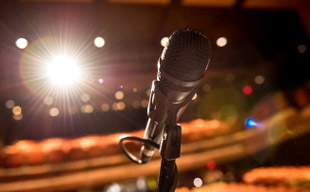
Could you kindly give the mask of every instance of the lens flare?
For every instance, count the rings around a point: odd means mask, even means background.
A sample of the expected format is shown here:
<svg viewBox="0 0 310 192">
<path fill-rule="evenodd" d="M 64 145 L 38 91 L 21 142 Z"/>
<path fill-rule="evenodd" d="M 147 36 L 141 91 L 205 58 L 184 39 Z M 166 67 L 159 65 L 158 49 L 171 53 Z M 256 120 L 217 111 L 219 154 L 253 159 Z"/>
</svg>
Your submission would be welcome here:
<svg viewBox="0 0 310 192">
<path fill-rule="evenodd" d="M 78 81 L 79 80 L 80 72 L 80 68 L 79 68 L 77 60 L 71 56 L 67 55 L 61 55 L 53 57 L 51 61 L 47 62 L 47 75 L 53 83 L 54 83 L 59 86 L 67 86 L 72 84 Z"/>
</svg>

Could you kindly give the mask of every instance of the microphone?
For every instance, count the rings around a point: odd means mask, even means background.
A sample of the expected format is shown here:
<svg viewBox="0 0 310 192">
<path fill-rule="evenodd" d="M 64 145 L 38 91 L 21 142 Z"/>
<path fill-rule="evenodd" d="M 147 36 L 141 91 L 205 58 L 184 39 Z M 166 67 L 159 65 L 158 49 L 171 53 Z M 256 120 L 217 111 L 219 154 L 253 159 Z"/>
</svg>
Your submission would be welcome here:
<svg viewBox="0 0 310 192">
<path fill-rule="evenodd" d="M 165 126 L 175 118 L 177 122 L 197 91 L 197 87 L 203 76 L 210 60 L 211 44 L 205 36 L 196 30 L 188 29 L 182 29 L 174 32 L 169 38 L 168 43 L 163 50 L 158 62 L 158 68 L 157 79 L 153 81 L 147 111 L 148 119 L 144 135 L 144 139 L 155 143 L 159 145 L 162 139 Z M 141 148 L 140 153 L 142 163 L 146 163 L 153 157 L 155 146 L 145 142 Z"/>
</svg>

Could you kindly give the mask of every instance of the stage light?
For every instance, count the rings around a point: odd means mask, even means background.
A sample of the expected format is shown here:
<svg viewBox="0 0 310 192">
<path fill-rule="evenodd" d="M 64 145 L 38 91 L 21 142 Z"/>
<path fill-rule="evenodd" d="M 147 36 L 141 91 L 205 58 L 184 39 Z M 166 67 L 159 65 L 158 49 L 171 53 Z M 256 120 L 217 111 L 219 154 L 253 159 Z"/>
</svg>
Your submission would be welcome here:
<svg viewBox="0 0 310 192">
<path fill-rule="evenodd" d="M 133 92 L 137 92 L 139 90 L 137 88 L 133 88 L 132 90 Z"/>
<path fill-rule="evenodd" d="M 163 37 L 160 42 L 162 44 L 160 45 L 164 47 L 168 45 L 169 39 L 168 37 Z"/>
<path fill-rule="evenodd" d="M 24 38 L 20 38 L 18 39 L 17 39 L 15 43 L 18 48 L 21 49 L 25 49 L 28 45 L 28 41 Z"/>
<path fill-rule="evenodd" d="M 99 48 L 103 47 L 105 44 L 105 40 L 101 37 L 96 37 L 94 41 L 94 45 Z"/>
<path fill-rule="evenodd" d="M 65 86 L 70 85 L 78 81 L 80 76 L 80 70 L 77 61 L 72 57 L 64 55 L 53 57 L 51 61 L 47 63 L 48 70 L 47 74 L 51 81 L 57 85 L 61 86 Z"/>
<path fill-rule="evenodd" d="M 217 39 L 216 43 L 218 47 L 223 47 L 227 45 L 227 39 L 225 37 L 221 37 Z"/>
<path fill-rule="evenodd" d="M 126 106 L 124 102 L 118 102 L 116 106 L 117 106 L 117 110 L 124 110 Z"/>
</svg>

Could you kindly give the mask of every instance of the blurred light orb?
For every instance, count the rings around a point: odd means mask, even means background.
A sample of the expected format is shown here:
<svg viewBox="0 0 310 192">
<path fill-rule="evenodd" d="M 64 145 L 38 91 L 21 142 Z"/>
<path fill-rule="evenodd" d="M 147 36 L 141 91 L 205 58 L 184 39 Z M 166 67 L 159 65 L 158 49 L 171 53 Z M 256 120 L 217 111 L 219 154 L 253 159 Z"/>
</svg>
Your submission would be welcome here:
<svg viewBox="0 0 310 192">
<path fill-rule="evenodd" d="M 15 106 L 15 102 L 12 100 L 7 100 L 5 103 L 6 108 L 11 109 Z"/>
<path fill-rule="evenodd" d="M 117 110 L 124 110 L 126 106 L 124 102 L 118 102 L 116 106 L 117 108 Z"/>
<path fill-rule="evenodd" d="M 99 80 L 98 78 L 98 82 L 101 84 L 105 83 L 104 82 L 104 79 L 100 78 Z"/>
<path fill-rule="evenodd" d="M 78 81 L 80 76 L 80 69 L 77 62 L 73 57 L 62 55 L 63 56 L 59 56 L 52 58 L 52 60 L 47 64 L 48 70 L 47 74 L 51 81 L 57 85 L 62 86 L 66 86 L 74 83 Z"/>
<path fill-rule="evenodd" d="M 12 113 L 15 115 L 19 115 L 22 114 L 22 108 L 19 106 L 14 106 L 12 109 Z"/>
<path fill-rule="evenodd" d="M 251 95 L 253 91 L 253 88 L 251 86 L 247 85 L 243 87 L 243 93 L 246 95 Z"/>
<path fill-rule="evenodd" d="M 163 37 L 160 42 L 161 46 L 165 47 L 166 46 L 168 45 L 169 39 L 168 37 Z"/>
<path fill-rule="evenodd" d="M 50 116 L 55 117 L 59 115 L 59 109 L 55 107 L 51 108 L 49 112 Z"/>
<path fill-rule="evenodd" d="M 198 178 L 195 178 L 193 182 L 194 186 L 198 188 L 201 187 L 202 187 L 203 183 L 202 179 L 197 177 Z"/>
<path fill-rule="evenodd" d="M 45 96 L 43 103 L 44 101 L 44 104 L 48 105 L 52 105 L 53 103 L 53 98 L 49 96 L 47 96 L 46 98 Z"/>
<path fill-rule="evenodd" d="M 301 44 L 297 46 L 297 51 L 300 53 L 305 53 L 307 49 L 306 45 L 302 44 Z"/>
<path fill-rule="evenodd" d="M 18 121 L 22 120 L 23 116 L 23 114 L 21 114 L 15 115 L 14 113 L 13 118 L 14 120 Z"/>
<path fill-rule="evenodd" d="M 124 97 L 124 92 L 122 91 L 117 91 L 117 93 L 116 91 L 114 95 L 117 100 L 122 100 Z"/>
<path fill-rule="evenodd" d="M 86 105 L 82 105 L 81 108 L 81 112 L 86 113 L 92 113 L 94 111 L 94 107 L 92 105 L 88 104 Z"/>
<path fill-rule="evenodd" d="M 107 189 L 106 192 L 121 192 L 121 186 L 119 184 L 115 183 L 111 184 Z"/>
<path fill-rule="evenodd" d="M 83 93 L 80 97 L 81 100 L 86 103 L 87 102 L 90 100 L 90 95 L 85 93 Z"/>
<path fill-rule="evenodd" d="M 260 85 L 264 83 L 265 82 L 265 78 L 263 76 L 259 75 L 257 76 L 256 76 L 254 80 L 256 84 Z"/>
<path fill-rule="evenodd" d="M 216 43 L 218 47 L 223 47 L 227 45 L 227 39 L 225 37 L 221 37 L 217 39 Z"/>
<path fill-rule="evenodd" d="M 133 88 L 132 90 L 133 92 L 137 92 L 139 90 L 137 88 Z"/>
<path fill-rule="evenodd" d="M 23 38 L 18 38 L 15 43 L 16 45 L 19 49 L 24 49 L 28 46 L 28 42 L 27 39 Z"/>
<path fill-rule="evenodd" d="M 94 45 L 99 48 L 101 48 L 105 45 L 105 41 L 104 38 L 100 37 L 96 37 L 94 40 Z"/>
<path fill-rule="evenodd" d="M 109 111 L 110 107 L 109 104 L 105 103 L 104 102 L 101 106 L 101 110 L 105 112 Z"/>
<path fill-rule="evenodd" d="M 142 100 L 140 103 L 141 107 L 143 108 L 147 108 L 148 106 L 148 100 Z"/>
</svg>

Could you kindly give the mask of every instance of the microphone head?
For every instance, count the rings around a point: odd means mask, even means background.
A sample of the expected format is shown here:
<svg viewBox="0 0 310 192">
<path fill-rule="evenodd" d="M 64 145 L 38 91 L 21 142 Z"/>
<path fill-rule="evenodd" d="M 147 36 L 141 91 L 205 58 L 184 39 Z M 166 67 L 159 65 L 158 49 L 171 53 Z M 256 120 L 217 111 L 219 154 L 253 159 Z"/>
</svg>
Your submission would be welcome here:
<svg viewBox="0 0 310 192">
<path fill-rule="evenodd" d="M 204 35 L 199 32 L 195 30 L 189 29 L 182 29 L 174 32 L 169 38 L 168 45 L 164 49 L 161 56 L 160 61 L 160 70 L 162 70 L 169 75 L 179 80 L 188 82 L 200 80 L 203 77 L 209 62 L 211 53 L 211 44 L 208 39 Z"/>
</svg>

